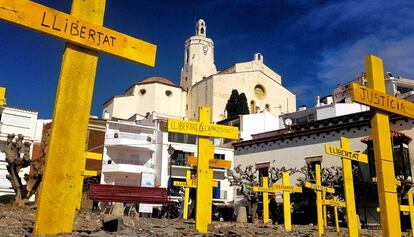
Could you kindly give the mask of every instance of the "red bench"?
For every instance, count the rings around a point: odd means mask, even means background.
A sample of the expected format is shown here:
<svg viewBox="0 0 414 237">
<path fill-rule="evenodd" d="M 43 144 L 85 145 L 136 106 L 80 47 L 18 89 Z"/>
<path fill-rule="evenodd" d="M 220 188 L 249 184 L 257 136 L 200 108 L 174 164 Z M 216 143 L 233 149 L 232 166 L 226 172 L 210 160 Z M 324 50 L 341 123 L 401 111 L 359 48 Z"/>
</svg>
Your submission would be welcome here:
<svg viewBox="0 0 414 237">
<path fill-rule="evenodd" d="M 90 199 L 95 201 L 108 202 L 138 203 L 153 204 L 173 205 L 175 203 L 168 197 L 168 192 L 166 188 L 140 187 L 126 186 L 114 185 L 100 184 L 90 183 L 89 186 L 89 190 L 88 194 Z"/>
</svg>

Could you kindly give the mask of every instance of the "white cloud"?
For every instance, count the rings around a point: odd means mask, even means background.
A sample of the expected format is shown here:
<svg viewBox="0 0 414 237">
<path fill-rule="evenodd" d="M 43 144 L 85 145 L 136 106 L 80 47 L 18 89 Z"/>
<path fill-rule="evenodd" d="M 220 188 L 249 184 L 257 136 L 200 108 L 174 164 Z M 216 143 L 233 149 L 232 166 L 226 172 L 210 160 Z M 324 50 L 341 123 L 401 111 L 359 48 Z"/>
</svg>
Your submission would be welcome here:
<svg viewBox="0 0 414 237">
<path fill-rule="evenodd" d="M 380 39 L 376 36 L 371 35 L 361 39 L 350 45 L 344 46 L 340 48 L 325 50 L 322 54 L 322 61 L 318 63 L 320 68 L 319 72 L 317 73 L 318 79 L 322 81 L 325 86 L 333 87 L 338 83 L 343 83 L 355 79 L 360 73 L 365 71 L 364 60 L 365 56 L 369 54 L 373 54 L 383 59 L 385 71 L 390 71 L 395 75 L 397 74 L 407 78 L 414 78 L 414 33 L 400 39 L 395 39 L 391 38 L 387 39 Z"/>
</svg>

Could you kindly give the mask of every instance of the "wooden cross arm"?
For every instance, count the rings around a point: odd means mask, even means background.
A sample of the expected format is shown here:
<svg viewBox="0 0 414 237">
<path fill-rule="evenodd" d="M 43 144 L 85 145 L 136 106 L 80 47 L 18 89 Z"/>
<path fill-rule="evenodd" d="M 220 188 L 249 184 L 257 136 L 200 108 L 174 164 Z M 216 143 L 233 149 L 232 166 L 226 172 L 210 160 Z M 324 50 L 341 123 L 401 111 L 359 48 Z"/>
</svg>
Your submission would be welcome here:
<svg viewBox="0 0 414 237">
<path fill-rule="evenodd" d="M 186 181 L 174 181 L 173 184 L 173 186 L 176 186 L 190 188 L 197 188 L 197 183 L 194 181 L 190 181 L 188 185 Z M 211 186 L 215 187 L 218 187 L 218 183 L 217 181 L 213 181 L 213 185 Z"/>
<path fill-rule="evenodd" d="M 300 192 L 301 194 L 302 190 L 302 187 L 298 186 L 292 186 L 280 184 L 273 184 L 272 187 L 273 190 L 287 192 Z"/>
<path fill-rule="evenodd" d="M 333 188 L 323 186 L 308 182 L 305 182 L 305 187 L 308 188 L 313 189 L 318 191 L 322 191 L 331 193 L 335 193 L 335 189 Z"/>
<path fill-rule="evenodd" d="M 346 203 L 338 200 L 332 199 L 325 199 L 323 200 L 322 201 L 322 205 L 329 206 L 334 206 L 346 208 Z"/>
<path fill-rule="evenodd" d="M 344 149 L 326 144 L 325 146 L 325 150 L 326 154 L 327 154 L 340 157 L 343 158 L 360 162 L 364 163 L 368 163 L 368 156 L 365 154 Z"/>
<path fill-rule="evenodd" d="M 221 168 L 230 169 L 231 167 L 231 161 L 227 160 L 214 159 L 210 159 L 209 162 L 209 167 L 212 168 Z M 189 157 L 188 157 L 187 161 L 189 165 L 196 166 L 198 161 L 197 162 L 197 157 L 191 156 Z"/>
</svg>

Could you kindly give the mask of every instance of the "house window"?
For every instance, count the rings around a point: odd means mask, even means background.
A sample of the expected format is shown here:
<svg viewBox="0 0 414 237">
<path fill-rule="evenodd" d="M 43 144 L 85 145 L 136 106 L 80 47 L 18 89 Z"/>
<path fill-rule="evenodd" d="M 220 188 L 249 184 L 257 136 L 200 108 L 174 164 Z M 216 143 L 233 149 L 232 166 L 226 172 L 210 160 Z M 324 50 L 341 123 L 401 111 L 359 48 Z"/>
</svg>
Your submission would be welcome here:
<svg viewBox="0 0 414 237">
<path fill-rule="evenodd" d="M 392 141 L 393 145 L 393 152 L 394 168 L 395 176 L 400 179 L 406 179 L 412 175 L 411 168 L 409 153 L 408 144 L 410 142 L 408 137 L 403 138 L 399 137 L 394 137 Z M 371 178 L 377 177 L 376 176 L 375 161 L 373 144 L 372 140 L 367 142 L 368 148 L 368 162 Z"/>
<path fill-rule="evenodd" d="M 258 179 L 259 177 L 259 182 L 261 182 L 263 177 L 269 177 L 269 172 L 270 162 L 265 162 L 267 163 L 259 163 L 254 166 L 256 166 L 256 170 L 257 170 L 259 174 Z"/>
<path fill-rule="evenodd" d="M 171 160 L 173 165 L 186 166 L 187 164 L 187 160 L 189 156 L 193 156 L 194 154 L 189 152 L 185 152 L 180 150 L 175 150 L 172 156 L 171 155 Z"/>
<path fill-rule="evenodd" d="M 316 177 L 315 176 L 316 164 L 321 165 L 322 157 L 323 156 L 316 156 L 312 157 L 306 157 L 305 159 L 307 166 L 307 174 L 309 178 L 311 181 L 315 181 Z"/>
</svg>

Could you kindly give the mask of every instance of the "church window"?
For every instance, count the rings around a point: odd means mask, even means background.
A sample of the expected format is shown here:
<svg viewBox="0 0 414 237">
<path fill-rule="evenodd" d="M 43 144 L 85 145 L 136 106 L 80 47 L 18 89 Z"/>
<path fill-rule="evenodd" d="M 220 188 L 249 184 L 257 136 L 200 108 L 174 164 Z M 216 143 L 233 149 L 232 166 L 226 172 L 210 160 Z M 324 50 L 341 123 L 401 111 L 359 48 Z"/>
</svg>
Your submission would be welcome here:
<svg viewBox="0 0 414 237">
<path fill-rule="evenodd" d="M 186 110 L 188 110 L 188 105 L 186 105 Z"/>
<path fill-rule="evenodd" d="M 252 114 L 256 113 L 256 104 L 254 100 L 251 100 L 250 105 L 250 113 Z"/>
<path fill-rule="evenodd" d="M 185 77 L 185 81 L 188 81 L 188 77 Z"/>
<path fill-rule="evenodd" d="M 168 90 L 165 91 L 166 96 L 170 97 L 172 95 L 172 91 Z"/>
<path fill-rule="evenodd" d="M 254 93 L 257 98 L 261 100 L 262 99 L 264 99 L 266 94 L 265 89 L 262 85 L 258 84 L 259 85 L 256 85 L 254 89 Z"/>
<path fill-rule="evenodd" d="M 189 55 L 190 53 L 189 48 L 187 48 L 186 53 L 186 62 L 188 65 L 189 61 Z"/>
<path fill-rule="evenodd" d="M 265 108 L 269 113 L 270 111 L 270 106 L 271 105 L 267 104 L 266 103 Z"/>
<path fill-rule="evenodd" d="M 204 30 L 203 26 L 200 30 L 200 33 L 203 34 L 204 34 Z"/>
<path fill-rule="evenodd" d="M 146 91 L 145 89 L 141 89 L 140 92 L 141 95 L 143 95 L 147 92 Z"/>
</svg>

